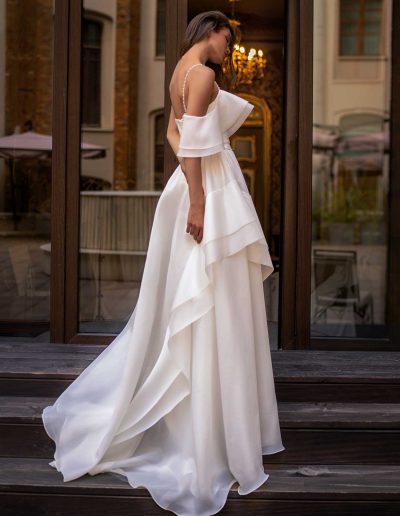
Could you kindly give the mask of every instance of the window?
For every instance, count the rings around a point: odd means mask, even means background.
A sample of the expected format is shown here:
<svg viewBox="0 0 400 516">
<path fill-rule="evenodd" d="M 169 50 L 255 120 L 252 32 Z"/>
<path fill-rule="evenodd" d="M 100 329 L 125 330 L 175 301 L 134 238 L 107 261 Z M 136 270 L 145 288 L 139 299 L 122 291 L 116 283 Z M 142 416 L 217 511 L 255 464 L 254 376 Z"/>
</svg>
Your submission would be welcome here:
<svg viewBox="0 0 400 516">
<path fill-rule="evenodd" d="M 154 119 L 154 174 L 154 190 L 163 190 L 163 178 L 164 156 L 164 114 L 157 114 Z"/>
<path fill-rule="evenodd" d="M 370 81 L 371 74 L 366 73 L 366 79 L 354 81 L 357 71 L 362 67 L 367 71 L 375 68 L 375 62 L 368 60 L 361 65 L 357 60 L 347 60 L 348 78 L 337 82 L 334 70 L 326 66 L 320 56 L 320 48 L 327 53 L 333 51 L 334 25 L 330 0 L 314 0 L 313 117 L 311 286 L 311 336 L 314 345 L 331 346 L 333 339 L 351 347 L 357 339 L 360 347 L 363 342 L 376 339 L 377 346 L 388 340 L 391 331 L 388 314 L 392 307 L 389 295 L 391 286 L 388 279 L 391 272 L 388 256 L 391 250 L 391 186 L 397 171 L 392 167 L 390 141 L 390 120 L 391 106 L 390 83 L 392 59 L 389 42 L 386 59 L 381 62 L 382 72 L 374 81 Z M 381 20 L 381 15 L 372 18 L 368 13 L 376 13 L 384 2 L 370 1 L 341 1 L 341 9 L 346 8 L 347 20 L 354 19 L 353 30 L 357 29 L 358 45 L 366 41 L 368 31 L 362 32 L 368 24 L 358 26 L 359 20 Z M 364 52 L 372 47 L 359 46 L 355 50 Z"/>
<path fill-rule="evenodd" d="M 82 125 L 86 126 L 97 127 L 101 126 L 101 111 L 100 106 L 101 96 L 101 47 L 103 27 L 103 23 L 89 19 L 84 19 L 82 30 L 82 92 Z"/>
<path fill-rule="evenodd" d="M 367 56 L 378 55 L 382 53 L 381 39 L 382 29 L 383 0 L 340 0 L 340 47 L 339 52 L 341 56 Z"/>
<path fill-rule="evenodd" d="M 166 4 L 165 0 L 157 0 L 157 9 L 156 32 L 156 56 L 161 57 L 165 57 L 165 34 L 166 12 Z"/>
</svg>

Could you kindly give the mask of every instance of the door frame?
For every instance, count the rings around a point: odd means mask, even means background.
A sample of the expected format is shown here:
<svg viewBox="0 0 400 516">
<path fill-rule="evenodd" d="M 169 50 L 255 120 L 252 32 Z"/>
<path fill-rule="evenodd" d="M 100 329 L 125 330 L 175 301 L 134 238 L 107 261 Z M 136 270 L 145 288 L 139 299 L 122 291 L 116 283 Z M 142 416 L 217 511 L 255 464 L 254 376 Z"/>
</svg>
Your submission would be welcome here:
<svg viewBox="0 0 400 516">
<path fill-rule="evenodd" d="M 303 294 L 310 292 L 311 270 L 311 211 L 312 199 L 311 195 L 312 165 L 312 97 L 313 17 L 313 0 L 286 0 L 285 66 L 283 116 L 282 169 L 281 248 L 278 340 L 281 348 L 286 350 L 307 348 L 309 343 L 310 327 L 310 314 L 311 298 Z"/>
<path fill-rule="evenodd" d="M 53 91 L 53 125 L 52 204 L 53 208 L 51 220 L 51 278 L 50 301 L 50 343 L 60 343 L 108 344 L 115 338 L 115 334 L 79 333 L 79 250 L 80 186 L 81 98 L 81 24 L 83 11 L 82 0 L 56 0 L 54 15 L 54 58 Z M 171 75 L 178 58 L 180 42 L 186 27 L 187 11 L 187 0 L 168 0 L 168 8 L 166 12 L 166 50 L 165 63 L 166 77 Z M 176 168 L 177 160 L 169 146 L 165 144 L 164 155 L 164 179 L 166 183 L 172 170 Z M 169 81 L 165 81 L 165 107 L 164 111 L 165 133 L 167 128 L 170 109 L 170 104 L 168 87 Z"/>
<path fill-rule="evenodd" d="M 390 342 L 394 350 L 399 350 L 400 321 L 400 201 L 400 147 L 397 139 L 400 132 L 400 99 L 399 95 L 400 73 L 400 32 L 398 28 L 400 24 L 400 2 L 392 0 L 392 31 L 391 92 L 391 106 L 389 130 L 391 135 L 389 144 L 390 152 L 390 173 L 389 196 L 389 224 L 388 273 L 387 285 L 393 285 L 393 289 L 387 288 L 387 320 Z"/>
<path fill-rule="evenodd" d="M 400 25 L 400 2 L 393 2 L 392 21 L 391 101 L 390 126 L 390 159 L 389 212 L 387 274 L 387 314 L 388 337 L 384 339 L 310 338 L 311 285 L 312 165 L 313 87 L 313 0 L 286 0 L 287 25 L 286 46 L 286 84 L 284 114 L 284 126 L 282 196 L 282 250 L 281 255 L 279 341 L 282 349 L 368 350 L 399 351 L 397 337 L 400 333 L 400 288 L 395 286 L 400 285 L 400 172 L 400 146 L 395 144 L 395 135 L 400 133 L 400 100 L 397 93 L 396 85 L 400 84 L 400 33 L 394 29 Z"/>
<path fill-rule="evenodd" d="M 279 310 L 279 341 L 282 349 L 395 349 L 395 339 L 399 332 L 400 310 L 400 288 L 387 290 L 389 338 L 376 341 L 356 341 L 349 339 L 310 339 L 311 275 L 312 156 L 313 92 L 312 70 L 313 56 L 313 0 L 285 0 L 286 22 L 285 49 L 285 90 L 283 108 L 282 180 L 282 227 Z M 53 137 L 51 247 L 50 342 L 108 344 L 116 335 L 79 333 L 79 252 L 80 150 L 81 132 L 80 121 L 82 0 L 56 0 L 54 16 L 54 67 L 53 82 Z M 400 146 L 395 146 L 395 134 L 400 134 L 400 100 L 395 94 L 395 85 L 400 83 L 400 32 L 393 30 L 392 47 L 391 121 L 390 126 L 391 143 L 390 164 L 390 235 L 388 251 L 388 285 L 400 285 L 400 239 Z M 179 45 L 185 32 L 188 9 L 187 0 L 169 0 L 166 15 L 165 98 L 165 133 L 170 113 L 169 80 L 179 55 Z M 170 145 L 164 145 L 164 180 L 167 181 L 177 162 Z M 393 29 L 397 20 L 400 25 L 400 4 L 393 1 Z"/>
<path fill-rule="evenodd" d="M 61 343 L 73 341 L 78 323 L 78 276 L 79 254 L 79 231 L 80 131 L 80 90 L 81 29 L 82 1 L 58 0 L 54 4 L 54 61 L 53 84 L 53 136 L 51 245 L 50 331 L 50 342 Z"/>
</svg>

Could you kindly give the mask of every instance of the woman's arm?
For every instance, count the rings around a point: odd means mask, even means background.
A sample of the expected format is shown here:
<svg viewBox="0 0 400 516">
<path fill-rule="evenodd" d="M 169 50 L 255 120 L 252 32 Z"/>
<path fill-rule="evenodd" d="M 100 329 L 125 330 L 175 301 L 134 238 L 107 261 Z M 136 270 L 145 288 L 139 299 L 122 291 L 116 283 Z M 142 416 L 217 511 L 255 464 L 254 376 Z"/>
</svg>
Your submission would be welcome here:
<svg viewBox="0 0 400 516">
<path fill-rule="evenodd" d="M 204 193 L 202 183 L 201 157 L 184 157 L 184 171 L 189 187 L 189 191 L 190 205 L 186 232 L 190 233 L 198 243 L 201 242 L 203 235 L 204 213 L 205 204 Z M 187 114 L 194 116 L 204 116 L 207 112 L 214 88 L 215 73 L 211 68 L 203 66 L 198 69 L 193 71 L 189 88 L 190 93 L 187 96 Z M 167 138 L 176 155 L 179 145 L 179 132 L 176 126 L 172 109 L 171 110 L 168 127 Z"/>
<path fill-rule="evenodd" d="M 204 116 L 207 112 L 210 101 L 214 89 L 215 73 L 211 68 L 204 66 L 192 70 L 191 74 L 186 103 L 187 107 L 187 114 L 194 116 Z M 184 157 L 185 170 L 189 188 L 190 202 L 196 204 L 203 201 L 203 197 L 204 193 L 202 188 L 201 157 Z"/>
<path fill-rule="evenodd" d="M 175 120 L 175 115 L 173 110 L 171 106 L 168 126 L 167 131 L 167 139 L 171 147 L 175 154 L 176 155 L 178 151 L 179 146 L 180 136 Z M 178 157 L 177 157 L 180 162 L 181 162 L 182 158 Z"/>
</svg>

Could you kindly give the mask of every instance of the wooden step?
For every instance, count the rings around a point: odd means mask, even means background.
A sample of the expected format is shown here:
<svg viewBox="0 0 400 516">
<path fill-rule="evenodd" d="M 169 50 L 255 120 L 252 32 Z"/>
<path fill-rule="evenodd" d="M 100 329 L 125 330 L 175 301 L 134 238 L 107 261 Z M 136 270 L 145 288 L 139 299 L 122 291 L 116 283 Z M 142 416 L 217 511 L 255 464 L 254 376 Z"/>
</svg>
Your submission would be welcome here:
<svg viewBox="0 0 400 516">
<path fill-rule="evenodd" d="M 397 403 L 400 399 L 400 352 L 345 351 L 300 350 L 294 351 L 280 351 L 272 352 L 272 357 L 277 397 L 278 401 L 313 401 L 317 402 L 328 401 L 338 402 Z"/>
<path fill-rule="evenodd" d="M 308 516 L 324 514 L 343 516 L 389 514 L 398 514 L 400 510 L 400 466 L 318 465 L 306 465 L 299 464 L 281 465 L 267 463 L 264 469 L 270 476 L 263 486 L 246 496 L 238 496 L 236 483 L 231 488 L 227 502 L 220 514 L 236 516 L 262 516 L 269 514 L 276 516 Z M 49 466 L 46 459 L 15 459 L 0 459 L 0 500 L 2 516 L 28 515 L 33 516 L 68 516 L 85 514 L 85 516 L 134 515 L 144 514 L 157 516 L 167 514 L 154 501 L 144 487 L 133 489 L 123 477 L 113 474 L 87 475 L 71 482 L 63 482 L 61 474 Z"/>
<path fill-rule="evenodd" d="M 294 428 L 361 429 L 387 429 L 400 430 L 400 404 L 382 403 L 356 403 L 310 402 L 279 402 L 278 405 L 280 421 L 284 428 Z M 55 402 L 55 397 L 32 397 L 0 396 L 0 423 L 18 423 L 23 424 L 40 423 L 42 409 Z"/>
<path fill-rule="evenodd" d="M 78 375 L 105 349 L 105 345 L 59 344 L 37 343 L 0 343 L 0 393 L 4 395 L 25 396 L 59 396 Z"/>
<path fill-rule="evenodd" d="M 299 351 L 271 351 L 277 397 L 279 401 L 286 402 L 294 401 L 339 402 L 396 403 L 400 398 L 400 353 L 392 352 L 299 350 Z M 1 395 L 34 396 L 58 396 L 94 359 L 106 347 L 101 345 L 30 343 L 0 343 L 0 391 Z"/>
<path fill-rule="evenodd" d="M 34 397 L 23 397 L 14 396 L 10 397 L 0 397 L 0 456 L 5 457 L 43 457 L 45 458 L 54 456 L 54 442 L 49 438 L 44 429 L 41 418 L 41 414 L 44 408 L 54 402 L 54 398 Z"/>
<path fill-rule="evenodd" d="M 365 404 L 278 402 L 278 408 L 283 441 L 286 448 L 283 452 L 265 457 L 268 462 L 284 463 L 293 462 L 313 463 L 317 462 L 348 463 L 400 464 L 400 404 Z M 0 456 L 41 458 L 52 457 L 54 448 L 43 427 L 41 417 L 43 408 L 53 403 L 54 398 L 29 397 L 0 397 Z"/>
<path fill-rule="evenodd" d="M 280 420 L 284 425 L 285 428 L 303 428 L 308 429 L 313 428 L 336 429 L 388 429 L 400 431 L 400 403 L 345 403 L 323 402 L 278 402 Z"/>
<path fill-rule="evenodd" d="M 277 462 L 299 461 L 306 463 L 369 464 L 400 464 L 400 404 L 386 403 L 376 403 L 290 402 L 278 402 L 279 416 L 285 450 L 276 456 Z"/>
</svg>

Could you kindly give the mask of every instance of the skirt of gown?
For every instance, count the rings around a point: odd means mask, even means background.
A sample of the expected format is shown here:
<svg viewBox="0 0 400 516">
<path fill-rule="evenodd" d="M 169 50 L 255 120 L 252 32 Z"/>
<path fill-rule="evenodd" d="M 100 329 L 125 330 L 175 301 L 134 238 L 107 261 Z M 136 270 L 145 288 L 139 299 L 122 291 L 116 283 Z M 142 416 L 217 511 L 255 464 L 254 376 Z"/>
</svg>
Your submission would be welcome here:
<svg viewBox="0 0 400 516">
<path fill-rule="evenodd" d="M 186 231 L 189 204 L 188 185 L 179 165 L 168 180 L 156 208 L 138 301 L 123 330 L 42 415 L 46 431 L 56 444 L 54 459 L 50 464 L 62 473 L 64 481 L 70 481 L 88 473 L 113 472 L 124 476 L 133 487 L 144 486 L 159 506 L 181 516 L 208 516 L 216 513 L 224 506 L 231 486 L 238 481 L 238 493 L 244 495 L 256 489 L 269 478 L 263 467 L 263 456 L 285 450 L 281 438 L 269 344 L 263 288 L 263 282 L 273 269 L 266 241 L 243 175 L 232 149 L 226 148 L 222 153 L 202 158 L 203 185 L 206 196 L 203 240 L 199 245 Z"/>
</svg>

